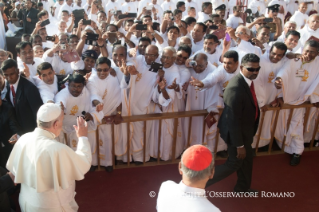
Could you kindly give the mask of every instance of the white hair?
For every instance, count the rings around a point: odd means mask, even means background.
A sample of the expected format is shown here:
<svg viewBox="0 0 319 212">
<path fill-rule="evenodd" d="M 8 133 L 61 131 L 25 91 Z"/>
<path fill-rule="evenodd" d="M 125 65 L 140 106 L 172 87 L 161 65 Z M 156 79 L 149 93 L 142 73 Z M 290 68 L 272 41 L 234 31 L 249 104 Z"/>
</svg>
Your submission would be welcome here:
<svg viewBox="0 0 319 212">
<path fill-rule="evenodd" d="M 177 55 L 176 49 L 174 47 L 168 46 L 164 48 L 163 49 L 163 54 L 165 51 L 169 51 L 173 52 L 173 57 L 176 57 Z"/>
<path fill-rule="evenodd" d="M 287 21 L 284 26 L 285 27 L 286 27 L 290 24 L 293 24 L 297 26 L 297 23 L 294 21 Z"/>
<path fill-rule="evenodd" d="M 245 30 L 247 35 L 250 35 L 251 33 L 250 29 L 248 27 L 241 25 L 237 27 L 235 33 L 236 34 L 238 34 L 241 29 L 244 29 Z"/>
<path fill-rule="evenodd" d="M 310 20 L 310 18 L 315 17 L 319 17 L 319 14 L 318 13 L 314 13 L 316 14 L 311 14 L 313 15 L 309 16 L 308 20 Z"/>
</svg>

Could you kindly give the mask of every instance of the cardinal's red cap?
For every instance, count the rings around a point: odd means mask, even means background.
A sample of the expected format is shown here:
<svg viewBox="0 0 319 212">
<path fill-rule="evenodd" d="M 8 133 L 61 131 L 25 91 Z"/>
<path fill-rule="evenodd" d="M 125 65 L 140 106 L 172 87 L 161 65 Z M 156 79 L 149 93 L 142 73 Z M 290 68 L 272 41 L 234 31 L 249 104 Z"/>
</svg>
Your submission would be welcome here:
<svg viewBox="0 0 319 212">
<path fill-rule="evenodd" d="M 194 145 L 190 147 L 183 153 L 182 160 L 183 165 L 190 169 L 194 171 L 201 171 L 207 168 L 208 168 L 211 163 L 213 158 L 212 154 L 208 148 L 202 145 Z"/>
</svg>

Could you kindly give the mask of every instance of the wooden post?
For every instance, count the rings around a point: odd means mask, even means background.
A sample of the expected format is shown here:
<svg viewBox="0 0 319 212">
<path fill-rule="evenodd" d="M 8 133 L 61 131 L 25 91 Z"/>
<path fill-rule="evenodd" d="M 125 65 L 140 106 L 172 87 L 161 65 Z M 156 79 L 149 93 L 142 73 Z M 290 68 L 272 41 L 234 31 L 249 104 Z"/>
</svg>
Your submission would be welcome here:
<svg viewBox="0 0 319 212">
<path fill-rule="evenodd" d="M 265 114 L 267 112 L 261 112 L 261 119 L 259 127 L 257 139 L 255 151 L 257 155 L 258 152 L 258 150 L 261 134 L 263 125 Z"/>
<path fill-rule="evenodd" d="M 190 147 L 190 143 L 191 129 L 192 121 L 192 117 L 189 117 L 188 133 L 187 142 L 187 148 Z"/>
<path fill-rule="evenodd" d="M 146 147 L 146 121 L 144 121 L 143 134 L 143 165 L 145 165 L 145 161 Z"/>
<path fill-rule="evenodd" d="M 216 158 L 217 151 L 219 140 L 219 129 L 217 126 L 216 135 L 215 143 L 214 150 L 214 157 Z M 216 124 L 217 125 L 222 113 L 222 111 L 220 108 L 219 111 L 218 120 Z"/>
<path fill-rule="evenodd" d="M 291 108 L 290 111 L 287 123 L 287 132 L 286 135 L 288 133 L 292 117 L 294 110 L 294 108 Z M 282 145 L 282 150 L 280 151 L 284 151 L 285 147 L 285 144 L 286 136 L 285 134 Z"/>
<path fill-rule="evenodd" d="M 159 127 L 158 142 L 158 149 L 157 164 L 161 163 L 160 162 L 160 156 L 161 152 L 160 151 L 161 137 L 161 131 L 162 123 L 162 119 L 160 119 L 159 122 Z"/>
<path fill-rule="evenodd" d="M 310 145 L 310 151 L 313 147 L 313 146 L 316 134 L 317 134 L 319 125 L 319 118 L 317 115 L 317 119 L 315 123 L 314 130 L 312 137 L 312 139 Z"/>
<path fill-rule="evenodd" d="M 271 152 L 273 142 L 274 138 L 274 136 L 276 129 L 277 124 L 280 110 L 280 108 L 277 108 L 276 111 L 276 113 L 273 127 L 271 129 L 271 137 L 268 150 L 268 154 L 272 153 Z"/>
<path fill-rule="evenodd" d="M 130 143 L 131 145 L 130 140 L 130 122 L 128 122 L 127 125 L 127 165 L 130 166 Z"/>
<path fill-rule="evenodd" d="M 114 129 L 114 123 L 112 123 L 111 128 L 112 133 L 111 131 L 112 135 L 112 155 L 113 169 L 115 169 L 115 156 L 116 158 L 115 153 L 115 137 L 114 132 L 115 134 Z"/>
<path fill-rule="evenodd" d="M 96 146 L 97 152 L 96 150 L 97 156 L 98 166 L 98 170 L 100 170 L 100 154 L 99 145 L 100 147 L 99 142 L 100 144 L 99 139 L 99 126 L 98 124 L 96 131 L 96 142 L 97 148 Z"/>
<path fill-rule="evenodd" d="M 175 159 L 176 150 L 177 136 L 178 120 L 178 118 L 175 118 L 174 120 L 174 124 L 173 139 L 172 154 L 172 161 L 171 159 L 172 163 Z"/>
<path fill-rule="evenodd" d="M 308 118 L 309 120 L 310 110 L 312 108 L 308 107 L 306 109 L 304 120 L 304 124 L 303 128 L 304 126 L 303 133 L 304 134 L 305 133 L 307 126 Z"/>
</svg>

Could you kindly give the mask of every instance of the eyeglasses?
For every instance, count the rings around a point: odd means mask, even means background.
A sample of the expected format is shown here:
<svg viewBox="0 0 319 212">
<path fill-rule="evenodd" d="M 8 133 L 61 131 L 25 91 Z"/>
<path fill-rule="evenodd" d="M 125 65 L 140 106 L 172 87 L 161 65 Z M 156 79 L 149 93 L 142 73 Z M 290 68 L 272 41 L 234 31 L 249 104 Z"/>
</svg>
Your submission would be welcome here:
<svg viewBox="0 0 319 212">
<path fill-rule="evenodd" d="M 255 68 L 247 67 L 243 66 L 250 72 L 259 72 L 259 71 L 261 67 Z"/>
<path fill-rule="evenodd" d="M 161 56 L 163 57 L 161 57 L 164 61 L 165 59 L 170 60 L 174 59 L 174 57 Z"/>
<path fill-rule="evenodd" d="M 96 69 L 98 73 L 99 72 L 107 72 L 111 69 L 109 68 L 105 69 Z"/>
<path fill-rule="evenodd" d="M 158 55 L 152 54 L 146 54 L 143 56 L 148 57 L 156 57 Z"/>
</svg>

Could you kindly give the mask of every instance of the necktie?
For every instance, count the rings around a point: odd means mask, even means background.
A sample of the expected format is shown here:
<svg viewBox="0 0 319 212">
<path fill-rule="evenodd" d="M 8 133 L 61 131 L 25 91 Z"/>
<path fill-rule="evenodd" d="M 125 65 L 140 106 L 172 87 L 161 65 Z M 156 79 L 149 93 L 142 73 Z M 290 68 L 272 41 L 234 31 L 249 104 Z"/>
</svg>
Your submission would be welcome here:
<svg viewBox="0 0 319 212">
<path fill-rule="evenodd" d="M 13 85 L 10 85 L 11 92 L 12 92 L 13 101 L 14 107 L 16 104 L 16 100 L 15 99 L 16 95 Z"/>
<path fill-rule="evenodd" d="M 255 91 L 254 86 L 253 80 L 250 87 L 250 90 L 252 94 L 256 110 L 255 117 L 255 121 L 257 119 L 258 115 L 258 111 L 257 100 Z"/>
</svg>

